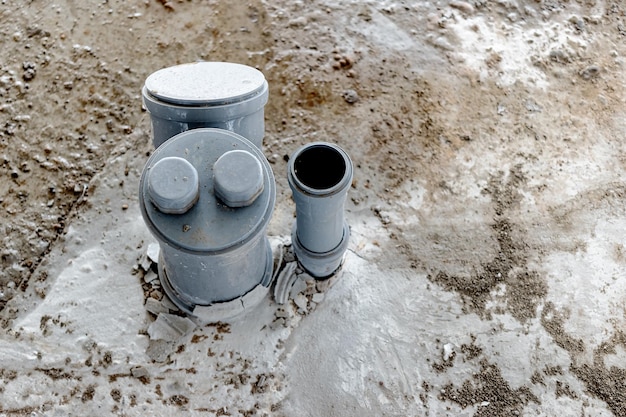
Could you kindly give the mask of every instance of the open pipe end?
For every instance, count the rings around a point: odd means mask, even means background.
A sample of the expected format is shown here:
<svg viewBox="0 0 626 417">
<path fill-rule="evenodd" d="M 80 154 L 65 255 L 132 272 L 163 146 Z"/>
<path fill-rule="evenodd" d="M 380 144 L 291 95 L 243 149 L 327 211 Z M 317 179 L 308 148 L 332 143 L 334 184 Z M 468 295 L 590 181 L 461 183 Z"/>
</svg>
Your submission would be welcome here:
<svg viewBox="0 0 626 417">
<path fill-rule="evenodd" d="M 351 184 L 353 170 L 352 163 L 347 153 L 337 146 L 326 142 L 316 142 L 304 146 L 296 151 L 290 160 L 289 165 L 289 177 L 298 188 L 307 193 L 317 195 L 331 195 L 346 188 Z"/>
</svg>

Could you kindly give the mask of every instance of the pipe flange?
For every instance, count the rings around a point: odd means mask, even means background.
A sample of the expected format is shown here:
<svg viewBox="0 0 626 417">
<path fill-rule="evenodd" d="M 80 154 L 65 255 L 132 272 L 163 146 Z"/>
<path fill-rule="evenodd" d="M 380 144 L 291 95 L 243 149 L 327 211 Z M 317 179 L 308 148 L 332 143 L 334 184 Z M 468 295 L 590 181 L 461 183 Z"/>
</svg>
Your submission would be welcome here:
<svg viewBox="0 0 626 417">
<path fill-rule="evenodd" d="M 314 252 L 310 251 L 302 245 L 297 235 L 297 222 L 293 226 L 291 236 L 295 255 L 301 266 L 312 276 L 318 280 L 324 280 L 334 275 L 341 266 L 343 262 L 344 255 L 348 247 L 350 234 L 350 229 L 346 221 L 344 222 L 343 235 L 339 245 L 330 251 L 322 253 Z"/>
</svg>

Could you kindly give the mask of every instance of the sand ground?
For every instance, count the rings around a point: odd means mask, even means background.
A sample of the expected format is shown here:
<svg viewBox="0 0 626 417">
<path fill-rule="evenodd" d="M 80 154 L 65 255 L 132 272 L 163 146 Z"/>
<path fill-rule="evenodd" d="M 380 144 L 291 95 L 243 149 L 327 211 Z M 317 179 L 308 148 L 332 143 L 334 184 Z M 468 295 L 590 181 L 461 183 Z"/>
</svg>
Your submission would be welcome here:
<svg viewBox="0 0 626 417">
<path fill-rule="evenodd" d="M 21 1 L 0 3 L 0 380 L 0 416 L 120 415 L 439 416 L 626 416 L 626 246 L 624 111 L 626 8 L 620 1 L 583 0 L 413 1 L 251 1 L 237 5 L 224 1 Z M 143 223 L 137 203 L 138 178 L 152 149 L 150 119 L 140 103 L 144 78 L 160 68 L 198 60 L 229 61 L 255 66 L 265 74 L 270 86 L 264 150 L 277 178 L 277 205 L 268 232 L 275 243 L 289 235 L 295 212 L 285 174 L 287 156 L 304 143 L 322 139 L 340 144 L 355 161 L 355 178 L 345 209 L 353 233 L 343 270 L 333 286 L 314 300 L 279 306 L 269 297 L 254 310 L 228 322 L 201 324 L 171 341 L 157 340 L 149 335 L 157 317 L 145 301 L 163 297 L 146 255 L 154 240 Z"/>
</svg>

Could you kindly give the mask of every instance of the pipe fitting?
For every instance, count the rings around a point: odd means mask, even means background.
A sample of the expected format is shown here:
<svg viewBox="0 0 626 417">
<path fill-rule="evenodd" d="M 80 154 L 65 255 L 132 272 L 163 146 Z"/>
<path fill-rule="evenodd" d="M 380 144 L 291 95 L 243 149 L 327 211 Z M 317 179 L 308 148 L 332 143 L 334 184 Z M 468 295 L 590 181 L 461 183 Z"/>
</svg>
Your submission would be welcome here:
<svg viewBox="0 0 626 417">
<path fill-rule="evenodd" d="M 333 274 L 340 266 L 349 241 L 350 232 L 349 227 L 344 218 L 344 205 L 348 190 L 351 186 L 353 174 L 353 165 L 347 153 L 337 145 L 324 142 L 315 142 L 303 146 L 293 153 L 288 162 L 288 180 L 296 206 L 296 219 L 292 231 L 292 242 L 295 254 L 303 268 L 315 278 L 325 278 Z"/>
<path fill-rule="evenodd" d="M 251 307 L 262 300 L 270 285 L 273 266 L 272 252 L 265 232 L 275 205 L 275 180 L 269 164 L 259 149 L 240 135 L 225 130 L 200 128 L 178 134 L 159 147 L 147 161 L 140 182 L 139 202 L 144 221 L 160 245 L 159 277 L 166 294 L 184 312 L 208 320 L 220 319 L 233 316 L 240 312 L 242 306 Z"/>
<path fill-rule="evenodd" d="M 148 76 L 142 90 L 143 102 L 150 115 L 153 129 L 153 143 L 155 148 L 174 136 L 185 131 L 198 128 L 219 128 L 239 134 L 261 148 L 264 135 L 264 107 L 268 100 L 268 84 L 261 72 L 249 66 L 234 63 L 218 62 L 196 62 L 161 69 Z"/>
</svg>

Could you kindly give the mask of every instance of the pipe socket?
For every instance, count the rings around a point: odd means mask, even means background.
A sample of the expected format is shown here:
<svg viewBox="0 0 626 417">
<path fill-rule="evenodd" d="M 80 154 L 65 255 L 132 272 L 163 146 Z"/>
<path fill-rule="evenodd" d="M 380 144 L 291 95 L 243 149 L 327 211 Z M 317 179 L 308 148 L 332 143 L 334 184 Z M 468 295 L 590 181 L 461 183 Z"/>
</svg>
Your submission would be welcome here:
<svg viewBox="0 0 626 417">
<path fill-rule="evenodd" d="M 259 149 L 240 135 L 225 130 L 200 128 L 188 131 L 175 136 L 160 146 L 147 161 L 140 182 L 139 202 L 144 221 L 160 245 L 159 277 L 166 294 L 182 311 L 208 321 L 230 317 L 238 314 L 242 307 L 251 307 L 262 300 L 270 287 L 273 265 L 272 251 L 265 233 L 275 205 L 275 180 L 269 164 Z"/>
<path fill-rule="evenodd" d="M 148 76 L 142 89 L 143 103 L 151 117 L 153 132 L 153 142 L 155 149 L 172 137 L 185 131 L 198 128 L 218 128 L 234 132 L 244 137 L 261 149 L 264 133 L 264 107 L 268 100 L 268 85 L 263 74 L 254 68 L 240 64 L 221 62 L 196 62 L 161 69 Z"/>
<path fill-rule="evenodd" d="M 344 218 L 344 203 L 353 178 L 353 165 L 347 153 L 337 145 L 324 142 L 314 142 L 301 147 L 290 157 L 288 165 L 288 180 L 296 206 L 296 219 L 292 231 L 292 242 L 295 254 L 303 268 L 315 278 L 325 278 L 333 274 L 340 266 L 349 241 L 350 232 L 349 227 Z"/>
</svg>

